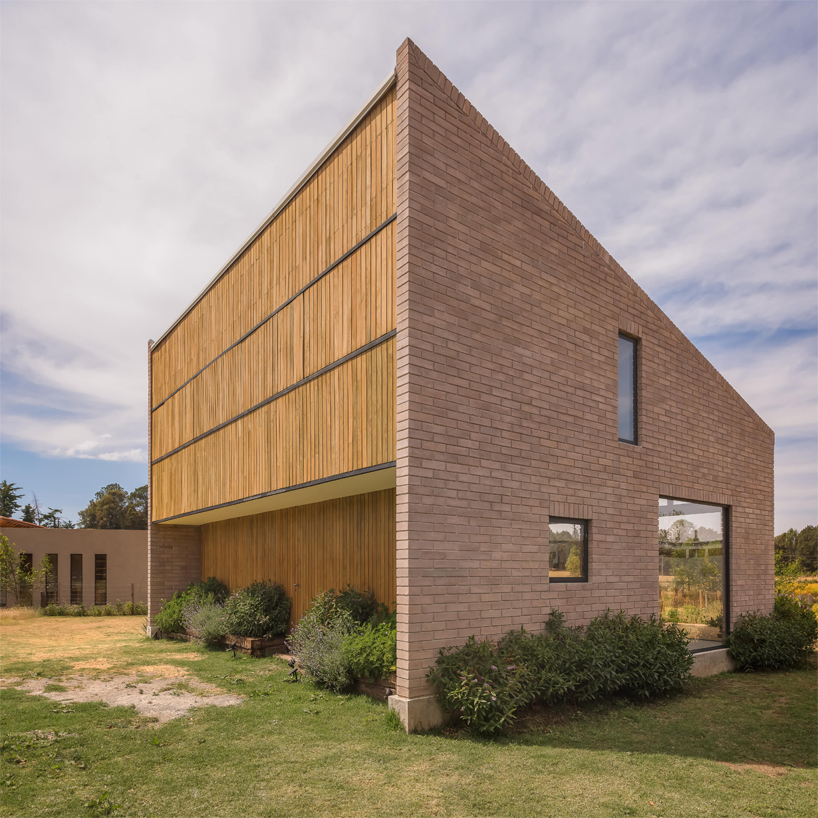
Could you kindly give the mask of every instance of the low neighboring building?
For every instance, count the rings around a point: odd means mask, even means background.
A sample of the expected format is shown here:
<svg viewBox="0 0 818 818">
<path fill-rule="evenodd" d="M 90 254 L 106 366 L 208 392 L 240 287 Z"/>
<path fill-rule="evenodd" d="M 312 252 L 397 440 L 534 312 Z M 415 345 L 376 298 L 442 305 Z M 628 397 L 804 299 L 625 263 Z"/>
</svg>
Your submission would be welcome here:
<svg viewBox="0 0 818 818">
<path fill-rule="evenodd" d="M 31 602 L 36 608 L 43 603 L 72 604 L 83 603 L 87 606 L 113 604 L 118 601 L 147 602 L 147 530 L 57 529 L 47 528 L 7 518 L 0 518 L 0 534 L 6 536 L 16 549 L 23 552 L 35 567 L 47 555 L 54 569 L 44 588 L 35 588 Z M 15 604 L 15 599 L 6 599 L 3 594 L 0 605 Z"/>
</svg>

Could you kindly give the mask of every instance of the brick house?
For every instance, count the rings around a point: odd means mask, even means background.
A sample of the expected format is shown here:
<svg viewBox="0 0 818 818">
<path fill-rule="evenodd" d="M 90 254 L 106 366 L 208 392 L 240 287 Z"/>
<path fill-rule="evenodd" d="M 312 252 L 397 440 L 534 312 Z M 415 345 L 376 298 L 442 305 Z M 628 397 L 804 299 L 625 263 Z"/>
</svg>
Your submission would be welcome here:
<svg viewBox="0 0 818 818">
<path fill-rule="evenodd" d="M 430 725 L 438 717 L 425 676 L 439 649 L 475 635 L 494 638 L 515 626 L 538 630 L 552 607 L 580 624 L 608 608 L 681 620 L 711 665 L 724 655 L 721 639 L 738 612 L 771 609 L 773 599 L 773 433 L 482 116 L 409 39 L 397 51 L 396 69 L 197 299 L 156 343 L 150 343 L 150 454 L 149 606 L 154 616 L 160 599 L 194 579 L 214 575 L 236 588 L 256 578 L 274 578 L 288 586 L 296 620 L 317 590 L 354 583 L 398 608 L 398 690 L 390 702 L 409 729 Z"/>
</svg>

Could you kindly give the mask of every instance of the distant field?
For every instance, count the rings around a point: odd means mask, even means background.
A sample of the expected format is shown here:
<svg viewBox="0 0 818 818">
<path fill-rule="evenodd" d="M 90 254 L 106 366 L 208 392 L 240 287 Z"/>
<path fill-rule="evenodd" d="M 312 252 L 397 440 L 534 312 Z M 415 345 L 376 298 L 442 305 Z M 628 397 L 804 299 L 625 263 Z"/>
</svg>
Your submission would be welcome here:
<svg viewBox="0 0 818 818">
<path fill-rule="evenodd" d="M 0 706 L 3 745 L 0 775 L 0 816 L 243 816 L 534 816 L 814 816 L 816 812 L 816 668 L 781 674 L 726 675 L 692 682 L 688 694 L 641 707 L 618 701 L 591 709 L 530 710 L 512 733 L 489 742 L 457 729 L 413 737 L 390 728 L 384 705 L 363 697 L 328 694 L 307 683 L 286 683 L 287 668 L 280 660 L 239 658 L 186 643 L 154 642 L 141 635 L 142 618 L 16 618 L 0 614 L 0 655 L 3 679 L 41 691 L 37 696 L 4 684 Z M 129 697 L 141 708 L 71 700 L 97 690 Z M 200 697 L 196 708 L 166 722 L 156 721 L 188 706 L 194 695 Z"/>
</svg>

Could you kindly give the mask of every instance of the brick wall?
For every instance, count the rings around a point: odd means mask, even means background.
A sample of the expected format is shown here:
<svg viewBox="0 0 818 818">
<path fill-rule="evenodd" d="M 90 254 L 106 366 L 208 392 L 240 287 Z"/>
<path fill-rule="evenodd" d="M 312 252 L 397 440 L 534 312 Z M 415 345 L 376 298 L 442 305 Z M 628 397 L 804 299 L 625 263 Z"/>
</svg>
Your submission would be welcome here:
<svg viewBox="0 0 818 818">
<path fill-rule="evenodd" d="M 462 643 L 470 634 L 495 637 L 512 627 L 539 629 L 552 606 L 564 610 L 570 622 L 582 622 L 610 607 L 647 615 L 658 611 L 657 498 L 661 494 L 731 506 L 731 610 L 769 609 L 772 603 L 773 434 L 498 134 L 410 40 L 397 53 L 398 324 L 397 447 L 398 694 L 407 698 L 429 693 L 424 677 L 440 646 Z M 589 582 L 580 584 L 548 584 L 548 515 L 590 519 Z M 617 441 L 617 339 L 620 329 L 640 337 L 640 446 Z"/>
<path fill-rule="evenodd" d="M 149 618 L 152 625 L 160 606 L 160 600 L 170 598 L 175 591 L 184 589 L 192 582 L 198 582 L 201 578 L 201 554 L 200 529 L 195 526 L 150 525 L 148 533 L 148 598 Z"/>
</svg>

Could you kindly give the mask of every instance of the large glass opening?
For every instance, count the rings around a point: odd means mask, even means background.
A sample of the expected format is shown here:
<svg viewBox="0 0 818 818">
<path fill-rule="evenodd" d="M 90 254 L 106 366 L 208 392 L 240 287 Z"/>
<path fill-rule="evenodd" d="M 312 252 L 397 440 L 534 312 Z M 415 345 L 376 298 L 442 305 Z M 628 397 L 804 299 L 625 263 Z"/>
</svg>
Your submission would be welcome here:
<svg viewBox="0 0 818 818">
<path fill-rule="evenodd" d="M 727 561 L 726 510 L 722 507 L 667 498 L 659 498 L 658 514 L 660 615 L 663 621 L 678 623 L 687 633 L 691 641 L 689 650 L 699 650 L 721 646 L 730 625 L 724 612 L 729 610 L 726 597 Z"/>
</svg>

